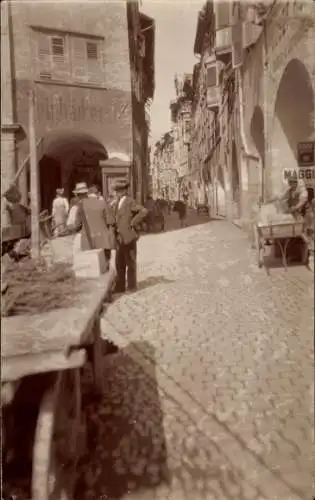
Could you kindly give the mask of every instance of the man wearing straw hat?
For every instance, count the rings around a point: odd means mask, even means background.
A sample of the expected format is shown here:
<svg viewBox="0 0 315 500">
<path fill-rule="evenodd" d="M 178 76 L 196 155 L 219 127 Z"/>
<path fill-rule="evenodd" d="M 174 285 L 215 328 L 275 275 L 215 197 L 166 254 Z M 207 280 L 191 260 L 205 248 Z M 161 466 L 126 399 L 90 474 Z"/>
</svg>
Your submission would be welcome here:
<svg viewBox="0 0 315 500">
<path fill-rule="evenodd" d="M 96 197 L 88 197 L 89 190 L 86 183 L 82 182 L 77 184 L 73 192 L 78 199 L 78 204 L 73 208 L 76 208 L 75 220 L 73 225 L 76 231 L 81 230 L 81 250 L 102 249 L 104 250 L 106 260 L 109 262 L 111 254 L 111 250 L 114 249 L 116 244 L 115 239 L 114 226 L 115 220 L 113 211 L 105 201 Z"/>
<path fill-rule="evenodd" d="M 137 204 L 135 200 L 128 195 L 129 182 L 125 181 L 116 182 L 115 189 L 117 200 L 115 208 L 116 218 L 116 236 L 117 240 L 116 263 L 117 278 L 116 283 L 115 293 L 124 293 L 126 288 L 126 271 L 127 273 L 127 286 L 129 291 L 135 291 L 137 287 L 137 277 L 136 270 L 137 264 L 136 260 L 137 254 L 137 242 L 139 235 L 136 228 L 139 223 L 148 215 L 148 210 L 142 206 Z"/>
<path fill-rule="evenodd" d="M 286 213 L 291 213 L 296 216 L 300 215 L 304 216 L 306 207 L 308 202 L 308 193 L 305 184 L 303 180 L 298 178 L 298 172 L 295 167 L 292 171 L 292 175 L 288 179 L 287 183 L 287 187 L 283 193 L 277 196 L 271 198 L 267 201 L 270 203 L 277 201 L 281 203 Z"/>
</svg>

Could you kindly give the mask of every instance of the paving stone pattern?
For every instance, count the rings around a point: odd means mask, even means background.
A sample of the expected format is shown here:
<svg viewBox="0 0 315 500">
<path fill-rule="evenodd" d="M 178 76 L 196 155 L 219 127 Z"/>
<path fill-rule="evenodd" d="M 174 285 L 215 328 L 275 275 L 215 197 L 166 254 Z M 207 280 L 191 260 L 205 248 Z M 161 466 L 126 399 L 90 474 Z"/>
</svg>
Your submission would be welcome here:
<svg viewBox="0 0 315 500">
<path fill-rule="evenodd" d="M 314 494 L 312 490 L 313 368 L 313 293 L 314 285 L 312 273 L 302 266 L 290 267 L 287 272 L 282 267 L 271 269 L 269 274 L 256 266 L 256 256 L 249 248 L 246 237 L 242 231 L 224 221 L 213 221 L 206 224 L 141 238 L 139 242 L 139 289 L 136 293 L 122 296 L 109 306 L 102 321 L 103 333 L 121 347 L 120 353 L 105 357 L 106 390 L 101 404 L 86 402 L 85 406 L 89 430 L 89 452 L 79 468 L 79 493 L 76 498 L 111 499 L 115 498 L 181 500 L 187 499 L 204 500 L 280 500 L 311 499 Z"/>
</svg>

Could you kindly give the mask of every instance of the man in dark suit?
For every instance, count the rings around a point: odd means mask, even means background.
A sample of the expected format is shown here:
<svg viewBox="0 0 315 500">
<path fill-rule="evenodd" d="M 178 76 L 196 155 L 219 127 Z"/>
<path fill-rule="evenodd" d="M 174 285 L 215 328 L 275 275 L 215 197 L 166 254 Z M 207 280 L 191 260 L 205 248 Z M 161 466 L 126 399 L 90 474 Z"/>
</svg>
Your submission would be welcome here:
<svg viewBox="0 0 315 500">
<path fill-rule="evenodd" d="M 102 249 L 104 250 L 106 260 L 110 262 L 111 250 L 115 248 L 115 238 L 114 229 L 115 219 L 113 210 L 105 201 L 100 199 L 95 196 L 88 196 L 89 191 L 87 187 L 86 183 L 77 183 L 74 193 L 79 199 L 77 211 L 75 218 L 74 228 L 76 231 L 81 230 L 81 250 Z"/>
<path fill-rule="evenodd" d="M 117 240 L 116 263 L 117 279 L 116 284 L 115 293 L 121 293 L 125 292 L 126 286 L 126 269 L 127 271 L 127 280 L 128 290 L 132 291 L 136 290 L 137 284 L 136 266 L 137 246 L 137 242 L 139 235 L 136 228 L 139 223 L 147 216 L 148 210 L 142 206 L 137 204 L 135 200 L 128 195 L 129 182 L 121 181 L 115 185 L 115 190 L 117 195 L 116 210 L 116 230 Z"/>
</svg>

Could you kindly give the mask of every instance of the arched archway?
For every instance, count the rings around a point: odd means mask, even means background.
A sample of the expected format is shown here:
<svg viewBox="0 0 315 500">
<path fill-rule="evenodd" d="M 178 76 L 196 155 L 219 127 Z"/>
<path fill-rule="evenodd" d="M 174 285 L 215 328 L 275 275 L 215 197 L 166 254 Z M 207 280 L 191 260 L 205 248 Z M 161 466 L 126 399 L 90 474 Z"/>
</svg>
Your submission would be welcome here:
<svg viewBox="0 0 315 500">
<path fill-rule="evenodd" d="M 232 193 L 233 211 L 233 215 L 236 219 L 240 217 L 240 188 L 239 169 L 237 155 L 236 145 L 233 139 L 232 148 L 232 168 L 231 183 Z"/>
<path fill-rule="evenodd" d="M 103 145 L 90 135 L 73 131 L 57 132 L 53 132 L 44 137 L 43 154 L 39 162 L 40 180 L 41 208 L 51 210 L 52 202 L 57 188 L 62 186 L 65 190 L 65 194 L 70 200 L 76 182 L 85 182 L 88 184 L 97 184 L 101 189 L 102 185 L 102 173 L 99 164 L 99 160 L 107 160 L 108 154 Z"/>
<path fill-rule="evenodd" d="M 275 103 L 272 142 L 272 174 L 273 188 L 277 189 L 281 187 L 283 180 L 283 168 L 294 168 L 297 164 L 297 150 L 298 142 L 303 141 L 314 140 L 314 109 L 315 105 L 314 100 L 314 92 L 310 75 L 303 62 L 297 59 L 292 59 L 285 68 L 278 89 Z"/>
</svg>

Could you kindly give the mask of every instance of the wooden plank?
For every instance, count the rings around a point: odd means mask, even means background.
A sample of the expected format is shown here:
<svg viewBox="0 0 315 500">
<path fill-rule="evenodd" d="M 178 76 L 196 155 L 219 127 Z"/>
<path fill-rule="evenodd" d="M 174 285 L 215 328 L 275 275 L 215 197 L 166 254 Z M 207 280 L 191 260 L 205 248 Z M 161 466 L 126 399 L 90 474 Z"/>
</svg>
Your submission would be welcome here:
<svg viewBox="0 0 315 500">
<path fill-rule="evenodd" d="M 95 320 L 101 309 L 104 301 L 111 289 L 115 276 L 115 271 L 111 269 L 99 279 L 84 279 L 84 292 L 75 298 L 75 306 L 68 309 L 58 310 L 31 316 L 21 316 L 2 318 L 2 329 L 1 360 L 3 364 L 10 357 L 54 351 L 62 351 L 66 353 L 72 348 L 88 343 Z"/>
<path fill-rule="evenodd" d="M 100 318 L 97 318 L 94 325 L 93 332 L 94 337 L 93 342 L 93 366 L 94 384 L 94 388 L 95 394 L 99 395 L 103 395 L 103 367 L 102 363 L 103 361 L 102 350 L 101 335 Z"/>
<path fill-rule="evenodd" d="M 37 354 L 30 354 L 12 357 L 3 362 L 1 368 L 1 378 L 3 382 L 10 382 L 18 380 L 26 376 L 41 373 L 46 373 L 52 371 L 61 371 L 76 368 L 83 366 L 86 360 L 86 353 L 84 349 L 74 351 L 67 356 L 63 351 L 48 352 Z"/>
<path fill-rule="evenodd" d="M 36 259 L 40 257 L 40 238 L 39 215 L 39 180 L 37 158 L 36 131 L 35 133 L 35 93 L 32 89 L 29 94 L 29 138 L 30 160 L 31 195 L 31 227 L 32 249 L 32 257 Z"/>
</svg>

